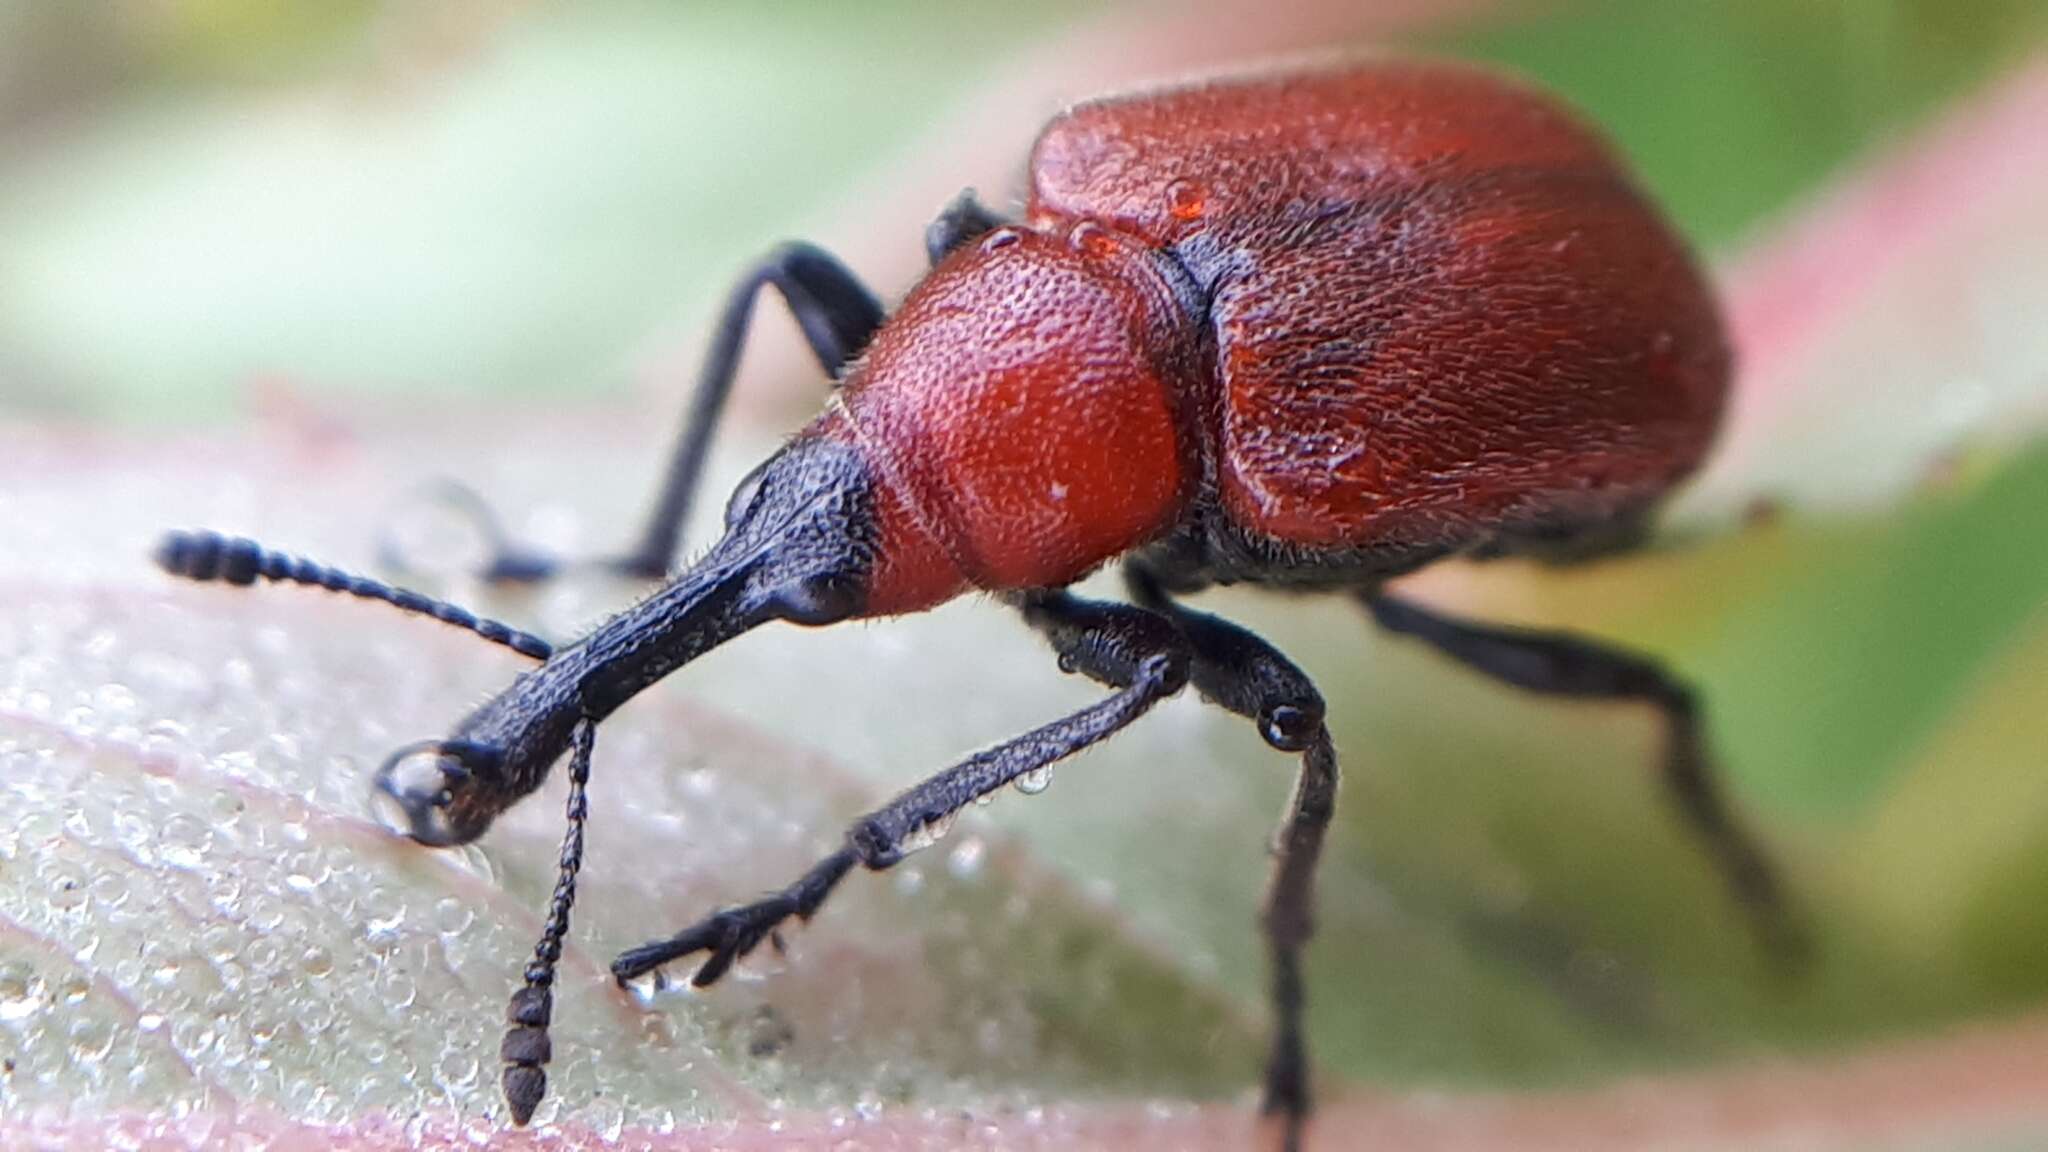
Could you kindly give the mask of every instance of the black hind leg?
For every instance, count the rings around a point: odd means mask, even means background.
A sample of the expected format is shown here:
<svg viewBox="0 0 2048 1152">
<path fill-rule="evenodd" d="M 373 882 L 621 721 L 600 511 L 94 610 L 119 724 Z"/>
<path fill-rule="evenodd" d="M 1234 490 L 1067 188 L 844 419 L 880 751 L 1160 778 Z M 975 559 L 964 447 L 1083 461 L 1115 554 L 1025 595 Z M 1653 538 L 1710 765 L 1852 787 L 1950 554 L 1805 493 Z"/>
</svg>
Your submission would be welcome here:
<svg viewBox="0 0 2048 1152">
<path fill-rule="evenodd" d="M 1421 640 L 1470 668 L 1503 682 L 1543 694 L 1586 699 L 1635 700 L 1657 710 L 1667 731 L 1662 776 L 1685 822 L 1700 838 L 1732 893 L 1750 918 L 1766 948 L 1781 962 L 1797 962 L 1805 950 L 1803 935 L 1786 904 L 1782 885 L 1761 844 L 1732 811 L 1716 781 L 1695 693 L 1651 659 L 1576 636 L 1474 624 L 1445 618 L 1409 601 L 1382 594 L 1364 596 L 1364 602 L 1382 628 Z"/>
</svg>

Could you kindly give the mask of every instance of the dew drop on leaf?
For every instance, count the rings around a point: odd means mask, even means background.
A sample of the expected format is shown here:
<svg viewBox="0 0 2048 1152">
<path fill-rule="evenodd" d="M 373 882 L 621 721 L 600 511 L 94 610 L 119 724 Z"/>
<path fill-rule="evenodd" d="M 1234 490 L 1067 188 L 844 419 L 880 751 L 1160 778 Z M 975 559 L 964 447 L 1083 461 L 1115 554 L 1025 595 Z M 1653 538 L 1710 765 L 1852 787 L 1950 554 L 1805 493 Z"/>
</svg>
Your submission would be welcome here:
<svg viewBox="0 0 2048 1152">
<path fill-rule="evenodd" d="M 669 983 L 661 969 L 655 969 L 625 982 L 624 989 L 636 1003 L 643 1007 L 652 1007 Z"/>
<path fill-rule="evenodd" d="M 116 1034 L 111 1022 L 92 1016 L 79 1016 L 74 1018 L 69 1029 L 69 1057 L 71 1061 L 82 1064 L 96 1064 L 105 1060 L 113 1048 Z"/>
<path fill-rule="evenodd" d="M 435 1066 L 435 1078 L 437 1084 L 452 1091 L 466 1090 L 475 1082 L 480 1068 L 473 1047 L 466 1044 L 457 1044 L 444 1050 Z"/>
<path fill-rule="evenodd" d="M 43 1005 L 45 996 L 44 982 L 30 969 L 20 966 L 12 966 L 0 970 L 0 1023 L 14 1025 L 29 1018 L 38 1012 Z"/>
<path fill-rule="evenodd" d="M 158 828 L 158 856 L 166 865 L 183 870 L 195 870 L 201 866 L 212 842 L 212 832 L 195 816 L 186 812 L 177 812 L 166 818 Z"/>
<path fill-rule="evenodd" d="M 468 929 L 474 919 L 474 913 L 467 903 L 455 896 L 445 896 L 436 903 L 433 915 L 434 925 L 437 931 L 445 935 L 459 934 Z"/>
</svg>

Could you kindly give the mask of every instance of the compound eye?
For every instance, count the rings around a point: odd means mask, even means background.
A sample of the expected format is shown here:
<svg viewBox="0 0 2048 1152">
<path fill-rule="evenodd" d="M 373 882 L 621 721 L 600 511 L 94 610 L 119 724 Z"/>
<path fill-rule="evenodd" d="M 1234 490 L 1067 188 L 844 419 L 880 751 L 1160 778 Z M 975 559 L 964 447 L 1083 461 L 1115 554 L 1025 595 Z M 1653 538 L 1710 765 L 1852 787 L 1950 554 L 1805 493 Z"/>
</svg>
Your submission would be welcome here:
<svg viewBox="0 0 2048 1152">
<path fill-rule="evenodd" d="M 471 771 L 444 742 L 430 741 L 401 748 L 386 760 L 375 775 L 372 805 L 381 824 L 420 843 L 432 846 L 450 846 L 472 838 L 454 824 L 450 812 L 459 789 L 471 779 Z"/>
</svg>

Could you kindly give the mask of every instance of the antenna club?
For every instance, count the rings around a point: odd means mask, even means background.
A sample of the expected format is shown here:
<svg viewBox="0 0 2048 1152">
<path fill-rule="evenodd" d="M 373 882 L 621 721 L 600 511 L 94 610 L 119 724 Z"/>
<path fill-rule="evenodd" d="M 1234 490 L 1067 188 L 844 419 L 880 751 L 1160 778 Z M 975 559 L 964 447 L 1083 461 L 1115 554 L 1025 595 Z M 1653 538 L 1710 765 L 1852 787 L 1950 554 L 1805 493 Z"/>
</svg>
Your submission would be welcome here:
<svg viewBox="0 0 2048 1152">
<path fill-rule="evenodd" d="M 552 1060 L 551 1024 L 555 971 L 569 927 L 584 847 L 584 824 L 587 813 L 586 791 L 597 723 L 586 717 L 574 728 L 569 766 L 570 794 L 566 805 L 567 827 L 561 849 L 557 882 L 533 957 L 524 971 L 525 984 L 509 1000 L 506 1017 L 509 1026 L 501 1039 L 501 1086 L 516 1125 L 524 1128 L 545 1095 L 547 1082 L 544 1066 Z"/>
<path fill-rule="evenodd" d="M 153 555 L 158 565 L 169 574 L 200 582 L 220 581 L 238 585 L 254 583 L 260 569 L 263 549 L 252 540 L 226 537 L 210 531 L 173 531 L 163 537 Z"/>
</svg>

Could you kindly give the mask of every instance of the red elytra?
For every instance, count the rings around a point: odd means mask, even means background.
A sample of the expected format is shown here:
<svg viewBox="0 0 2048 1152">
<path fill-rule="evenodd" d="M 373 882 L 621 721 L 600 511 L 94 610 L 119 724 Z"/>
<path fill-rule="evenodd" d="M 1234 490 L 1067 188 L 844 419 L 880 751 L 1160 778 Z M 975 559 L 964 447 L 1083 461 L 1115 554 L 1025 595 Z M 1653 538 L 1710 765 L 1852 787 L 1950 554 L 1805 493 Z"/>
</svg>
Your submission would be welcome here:
<svg viewBox="0 0 2048 1152">
<path fill-rule="evenodd" d="M 612 970 L 622 982 L 701 954 L 690 982 L 708 986 L 791 919 L 808 920 L 853 867 L 884 870 L 932 839 L 962 807 L 1012 782 L 1038 790 L 1050 765 L 1114 734 L 1184 686 L 1255 723 L 1269 745 L 1302 758 L 1264 911 L 1276 1016 L 1264 1097 L 1293 1148 L 1309 1111 L 1302 962 L 1315 864 L 1334 805 L 1338 766 L 1321 695 L 1300 668 L 1251 632 L 1177 600 L 1216 583 L 1288 586 L 1354 595 L 1377 623 L 1507 684 L 1551 695 L 1647 703 L 1667 727 L 1662 773 L 1674 799 L 1776 955 L 1796 957 L 1801 938 L 1764 853 L 1717 790 L 1695 695 L 1652 660 L 1586 639 L 1459 621 L 1393 595 L 1386 582 L 1441 557 L 1528 554 L 1562 562 L 1632 547 L 1662 496 L 1702 462 L 1726 401 L 1729 359 L 1713 300 L 1688 252 L 1598 137 L 1553 100 L 1523 84 L 1458 64 L 1374 61 L 1223 80 L 1084 104 L 1055 119 L 1035 145 L 1023 218 L 1004 221 L 964 195 L 926 233 L 934 267 L 891 314 L 836 259 L 805 244 L 784 245 L 748 271 L 730 297 L 653 517 L 620 569 L 668 579 L 660 590 L 563 649 L 445 603 L 213 534 L 173 534 L 158 553 L 164 568 L 190 578 L 310 583 L 433 616 L 544 661 L 438 739 L 400 748 L 375 778 L 400 830 L 431 846 L 471 841 L 570 753 L 572 789 L 560 878 L 501 1051 L 512 1118 L 523 1125 L 545 1094 L 554 970 L 573 903 L 595 726 L 634 695 L 713 648 L 771 620 L 813 625 L 919 611 L 975 588 L 996 593 L 1054 646 L 1062 667 L 1114 689 L 1104 701 L 946 768 L 854 822 L 842 846 L 785 889 L 621 954 Z M 815 355 L 843 384 L 824 414 L 757 469 L 729 502 L 724 536 L 688 569 L 667 573 L 756 299 L 767 286 L 785 297 Z M 1079 599 L 1066 586 L 1110 562 L 1122 563 L 1132 604 Z M 539 579 L 555 565 L 507 545 L 483 573 L 493 580 Z"/>
<path fill-rule="evenodd" d="M 891 579 L 872 590 L 877 615 L 927 607 L 962 590 L 1059 586 L 1160 534 L 1210 481 L 1233 525 L 1290 549 L 1405 556 L 1455 550 L 1527 528 L 1551 534 L 1640 514 L 1703 460 L 1724 407 L 1730 362 L 1712 295 L 1689 253 L 1599 138 L 1543 93 L 1475 68 L 1407 62 L 1264 77 L 1088 103 L 1055 119 L 1033 149 L 1027 224 L 956 252 L 917 286 L 846 378 L 842 404 L 817 431 L 856 437 L 894 489 L 905 518 L 883 542 Z"/>
</svg>

